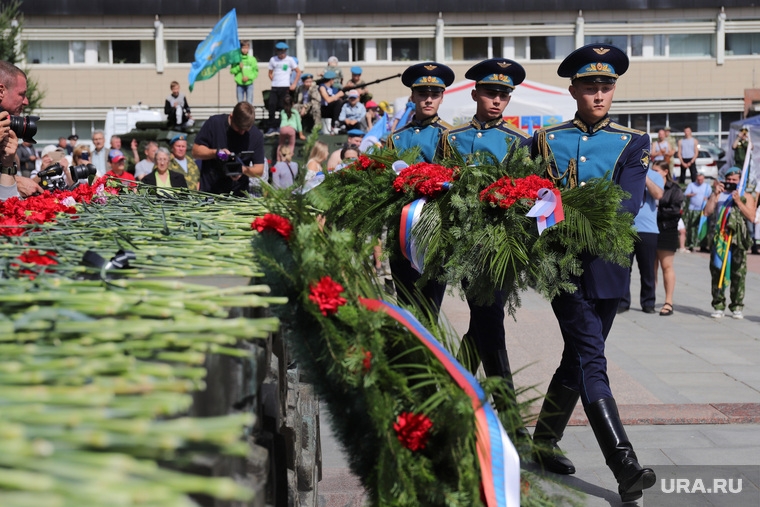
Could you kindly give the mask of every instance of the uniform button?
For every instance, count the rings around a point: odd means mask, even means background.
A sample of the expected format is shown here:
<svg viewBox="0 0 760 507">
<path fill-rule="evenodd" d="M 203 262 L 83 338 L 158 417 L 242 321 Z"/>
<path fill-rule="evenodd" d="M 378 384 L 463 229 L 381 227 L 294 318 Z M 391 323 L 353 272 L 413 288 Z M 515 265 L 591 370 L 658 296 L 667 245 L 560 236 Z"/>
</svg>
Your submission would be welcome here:
<svg viewBox="0 0 760 507">
<path fill-rule="evenodd" d="M 415 129 L 415 132 L 416 134 L 420 132 L 420 130 L 419 129 Z"/>
<path fill-rule="evenodd" d="M 586 161 L 586 157 L 585 156 L 581 156 L 580 159 L 581 162 L 585 162 Z"/>
<path fill-rule="evenodd" d="M 623 140 L 627 140 L 628 136 L 624 135 L 622 135 L 621 138 Z"/>
<path fill-rule="evenodd" d="M 482 137 L 482 133 L 478 132 L 477 135 L 478 138 L 481 138 Z"/>
<path fill-rule="evenodd" d="M 587 141 L 588 139 L 588 137 L 584 135 L 582 138 L 583 141 Z"/>
<path fill-rule="evenodd" d="M 454 140 L 456 140 L 456 136 L 452 136 L 451 138 L 452 142 Z"/>
<path fill-rule="evenodd" d="M 555 136 L 553 135 L 555 134 L 549 134 L 548 139 L 553 140 Z"/>
<path fill-rule="evenodd" d="M 400 139 L 400 136 L 397 135 L 393 138 L 397 140 Z"/>
</svg>

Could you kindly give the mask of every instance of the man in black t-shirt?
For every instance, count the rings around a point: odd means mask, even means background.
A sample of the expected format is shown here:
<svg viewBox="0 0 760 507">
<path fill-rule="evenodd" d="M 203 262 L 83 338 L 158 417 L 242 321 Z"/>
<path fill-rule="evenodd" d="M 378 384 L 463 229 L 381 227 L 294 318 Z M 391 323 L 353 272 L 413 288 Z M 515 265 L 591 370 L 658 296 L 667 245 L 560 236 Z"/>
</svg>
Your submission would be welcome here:
<svg viewBox="0 0 760 507">
<path fill-rule="evenodd" d="M 239 102 L 230 115 L 222 114 L 210 117 L 203 125 L 195 139 L 192 151 L 193 158 L 201 161 L 200 191 L 221 194 L 232 193 L 241 197 L 248 188 L 250 177 L 258 177 L 264 173 L 264 138 L 260 130 L 254 126 L 255 115 L 253 106 L 247 102 Z M 225 169 L 233 152 L 242 162 L 242 175 L 228 174 Z"/>
</svg>

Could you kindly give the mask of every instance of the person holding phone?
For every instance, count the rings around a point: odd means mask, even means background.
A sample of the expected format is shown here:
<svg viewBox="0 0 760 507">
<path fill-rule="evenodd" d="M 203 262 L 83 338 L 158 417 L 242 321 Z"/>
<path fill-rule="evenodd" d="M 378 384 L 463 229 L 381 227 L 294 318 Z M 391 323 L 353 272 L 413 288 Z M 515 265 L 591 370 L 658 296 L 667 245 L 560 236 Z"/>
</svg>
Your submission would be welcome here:
<svg viewBox="0 0 760 507">
<path fill-rule="evenodd" d="M 724 283 L 720 284 L 723 265 L 713 261 L 718 257 L 716 250 L 716 242 L 721 231 L 723 220 L 718 220 L 714 228 L 713 250 L 710 259 L 711 287 L 713 312 L 711 318 L 723 318 L 726 305 L 725 284 L 730 283 L 729 293 L 731 301 L 729 308 L 734 319 L 743 319 L 743 304 L 747 266 L 746 252 L 752 245 L 752 240 L 746 220 L 754 221 L 756 209 L 756 201 L 750 193 L 739 194 L 738 187 L 741 180 L 741 168 L 733 167 L 726 172 L 724 181 L 717 181 L 704 209 L 705 216 L 711 216 L 716 210 L 720 214 L 724 207 L 728 207 L 724 230 L 730 239 L 729 249 L 730 255 L 730 266 L 726 267 Z"/>
</svg>

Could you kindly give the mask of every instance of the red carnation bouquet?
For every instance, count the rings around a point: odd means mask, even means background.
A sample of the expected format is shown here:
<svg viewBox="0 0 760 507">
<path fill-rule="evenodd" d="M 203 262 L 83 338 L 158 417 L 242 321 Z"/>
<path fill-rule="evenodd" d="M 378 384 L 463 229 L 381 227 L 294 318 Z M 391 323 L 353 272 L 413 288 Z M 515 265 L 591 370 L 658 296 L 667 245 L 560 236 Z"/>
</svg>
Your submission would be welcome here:
<svg viewBox="0 0 760 507">
<path fill-rule="evenodd" d="M 29 264 L 36 264 L 41 266 L 54 265 L 59 263 L 53 258 L 57 255 L 55 251 L 48 251 L 44 253 L 39 252 L 37 249 L 29 249 L 17 257 L 20 261 Z M 23 275 L 28 275 L 30 279 L 34 279 L 38 273 L 34 271 L 25 268 L 19 270 L 19 273 Z M 15 263 L 10 264 L 15 267 L 20 267 L 20 265 Z M 51 272 L 53 271 L 45 269 L 44 272 Z"/>
<path fill-rule="evenodd" d="M 516 179 L 512 179 L 508 176 L 504 176 L 481 192 L 480 197 L 481 201 L 485 202 L 494 203 L 503 208 L 510 208 L 518 199 L 530 199 L 535 201 L 539 189 L 544 188 L 552 189 L 554 186 L 550 180 L 541 178 L 535 175 L 531 175 L 524 178 Z"/>
<path fill-rule="evenodd" d="M 281 216 L 274 214 L 266 214 L 262 217 L 259 217 L 254 220 L 251 225 L 252 229 L 262 232 L 266 230 L 271 230 L 275 231 L 281 235 L 287 240 L 290 238 L 293 228 L 289 220 Z"/>
<path fill-rule="evenodd" d="M 454 170 L 435 164 L 423 162 L 409 166 L 401 170 L 394 182 L 392 187 L 397 191 L 407 191 L 410 189 L 421 195 L 429 197 L 435 197 L 451 184 L 454 178 Z"/>
<path fill-rule="evenodd" d="M 343 171 L 348 170 L 366 171 L 373 170 L 377 171 L 385 169 L 385 165 L 378 161 L 370 158 L 364 155 L 360 155 L 358 159 L 353 162 L 342 169 Z"/>
</svg>

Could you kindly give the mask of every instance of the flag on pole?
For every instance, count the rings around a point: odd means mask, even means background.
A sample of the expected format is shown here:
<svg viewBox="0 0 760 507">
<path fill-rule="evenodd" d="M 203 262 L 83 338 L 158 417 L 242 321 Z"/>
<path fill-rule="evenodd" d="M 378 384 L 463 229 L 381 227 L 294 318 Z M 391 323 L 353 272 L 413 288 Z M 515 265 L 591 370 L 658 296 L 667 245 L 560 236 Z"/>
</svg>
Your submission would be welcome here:
<svg viewBox="0 0 760 507">
<path fill-rule="evenodd" d="M 192 65 L 189 75 L 189 88 L 191 92 L 195 82 L 211 78 L 221 69 L 240 62 L 241 57 L 237 26 L 236 10 L 232 8 L 214 27 L 208 36 L 197 48 L 195 54 L 195 61 Z"/>
</svg>

